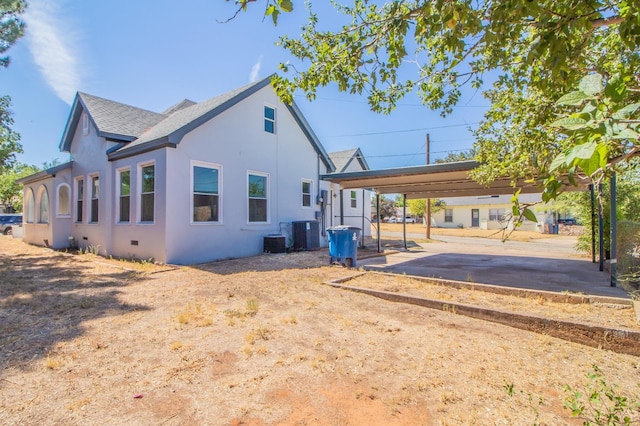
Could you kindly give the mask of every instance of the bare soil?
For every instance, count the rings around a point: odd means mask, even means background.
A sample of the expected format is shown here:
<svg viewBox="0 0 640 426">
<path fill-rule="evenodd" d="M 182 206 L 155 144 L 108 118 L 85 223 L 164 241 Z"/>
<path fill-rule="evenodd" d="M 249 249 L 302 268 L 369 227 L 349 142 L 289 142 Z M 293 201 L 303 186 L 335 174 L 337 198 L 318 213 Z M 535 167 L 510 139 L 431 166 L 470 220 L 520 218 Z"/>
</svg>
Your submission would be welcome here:
<svg viewBox="0 0 640 426">
<path fill-rule="evenodd" d="M 28 245 L 10 237 L 0 237 L 0 424 L 50 424 L 81 425 L 107 424 L 318 425 L 407 424 L 413 425 L 502 424 L 508 425 L 553 424 L 583 424 L 563 407 L 565 385 L 584 390 L 595 363 L 620 394 L 639 398 L 640 358 L 589 347 L 546 336 L 444 312 L 391 302 L 323 285 L 325 281 L 351 275 L 354 271 L 328 266 L 327 251 L 271 255 L 179 268 L 121 262 L 85 255 L 70 255 Z M 566 308 L 523 298 L 522 309 L 530 305 L 549 317 L 561 316 Z M 585 313 L 591 322 L 603 324 L 612 321 L 612 311 L 604 308 Z M 490 304 L 492 294 L 474 294 L 477 304 Z M 369 285 L 380 285 L 376 274 L 366 274 Z M 636 411 L 634 421 L 640 421 L 640 412 Z"/>
</svg>

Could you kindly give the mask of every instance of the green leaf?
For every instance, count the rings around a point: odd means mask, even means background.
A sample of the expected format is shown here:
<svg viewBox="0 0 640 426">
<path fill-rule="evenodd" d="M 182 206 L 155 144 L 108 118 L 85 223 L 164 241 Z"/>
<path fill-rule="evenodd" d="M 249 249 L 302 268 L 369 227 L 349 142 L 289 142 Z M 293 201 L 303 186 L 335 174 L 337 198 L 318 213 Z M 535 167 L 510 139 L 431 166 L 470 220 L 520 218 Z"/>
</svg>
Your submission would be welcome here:
<svg viewBox="0 0 640 426">
<path fill-rule="evenodd" d="M 566 117 L 560 119 L 556 121 L 551 125 L 554 127 L 560 127 L 569 130 L 577 130 L 586 127 L 587 121 L 581 118 L 575 117 Z"/>
<path fill-rule="evenodd" d="M 579 85 L 579 89 L 583 92 L 588 95 L 596 95 L 602 93 L 604 89 L 603 84 L 603 79 L 601 75 L 597 74 L 591 74 L 584 77 L 581 81 Z"/>
<path fill-rule="evenodd" d="M 563 153 L 561 153 L 555 157 L 551 163 L 549 170 L 552 172 L 562 167 L 566 166 L 565 159 L 566 161 L 566 155 Z"/>
<path fill-rule="evenodd" d="M 617 133 L 612 136 L 613 139 L 629 139 L 633 141 L 638 141 L 640 137 L 640 134 L 633 130 L 629 128 L 624 128 L 623 130 Z"/>
<path fill-rule="evenodd" d="M 594 141 L 574 146 L 569 153 L 568 157 L 571 156 L 575 158 L 583 159 L 587 159 L 591 158 L 596 150 L 597 145 Z"/>
<path fill-rule="evenodd" d="M 293 10 L 293 4 L 291 0 L 280 0 L 279 3 L 280 8 L 285 12 L 292 12 Z"/>
<path fill-rule="evenodd" d="M 535 214 L 531 209 L 527 208 L 525 208 L 523 212 L 524 217 L 528 220 L 533 222 L 537 222 L 537 218 Z"/>
<path fill-rule="evenodd" d="M 556 105 L 562 105 L 575 106 L 580 105 L 586 100 L 594 99 L 594 97 L 587 94 L 581 91 L 574 91 L 566 94 L 556 101 Z"/>
<path fill-rule="evenodd" d="M 615 75 L 608 81 L 605 87 L 605 96 L 609 98 L 615 102 L 619 102 L 623 100 L 626 92 L 626 86 L 623 80 L 619 75 Z"/>
<path fill-rule="evenodd" d="M 639 109 L 640 109 L 640 103 L 633 103 L 622 108 L 613 114 L 613 118 L 616 119 L 626 119 L 630 117 Z"/>
</svg>

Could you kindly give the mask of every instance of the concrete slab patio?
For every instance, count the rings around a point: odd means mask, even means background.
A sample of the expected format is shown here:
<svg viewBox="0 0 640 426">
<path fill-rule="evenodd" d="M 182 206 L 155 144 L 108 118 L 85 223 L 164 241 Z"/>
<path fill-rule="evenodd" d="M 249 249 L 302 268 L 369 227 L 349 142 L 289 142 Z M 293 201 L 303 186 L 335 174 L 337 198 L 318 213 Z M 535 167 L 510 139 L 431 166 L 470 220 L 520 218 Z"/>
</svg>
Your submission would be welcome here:
<svg viewBox="0 0 640 426">
<path fill-rule="evenodd" d="M 560 236 L 524 242 L 509 240 L 505 242 L 496 239 L 469 237 L 437 236 L 435 242 L 419 244 L 420 248 L 389 255 L 360 260 L 357 265 L 363 269 L 427 277 L 431 277 L 478 283 L 502 285 L 511 287 L 560 292 L 564 291 L 594 295 L 628 298 L 629 296 L 621 287 L 610 287 L 610 277 L 607 271 L 600 272 L 597 263 L 592 263 L 590 259 L 577 254 L 574 248 L 576 241 L 575 237 Z M 407 235 L 411 238 L 423 238 L 423 236 Z"/>
</svg>

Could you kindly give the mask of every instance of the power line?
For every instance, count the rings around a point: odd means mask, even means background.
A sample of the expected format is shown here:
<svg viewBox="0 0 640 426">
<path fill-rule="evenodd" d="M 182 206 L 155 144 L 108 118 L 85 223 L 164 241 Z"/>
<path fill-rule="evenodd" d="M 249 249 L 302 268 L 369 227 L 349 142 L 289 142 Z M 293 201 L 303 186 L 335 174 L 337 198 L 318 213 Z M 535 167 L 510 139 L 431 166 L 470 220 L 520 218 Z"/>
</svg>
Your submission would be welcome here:
<svg viewBox="0 0 640 426">
<path fill-rule="evenodd" d="M 393 134 L 402 133 L 419 132 L 423 132 L 429 130 L 449 128 L 460 127 L 467 127 L 472 125 L 479 124 L 479 122 L 475 122 L 471 123 L 459 124 L 453 125 L 437 126 L 425 128 L 410 129 L 379 132 L 375 132 L 354 134 L 327 136 L 321 137 L 325 139 L 334 138 L 352 137 L 369 136 L 378 135 Z"/>
</svg>

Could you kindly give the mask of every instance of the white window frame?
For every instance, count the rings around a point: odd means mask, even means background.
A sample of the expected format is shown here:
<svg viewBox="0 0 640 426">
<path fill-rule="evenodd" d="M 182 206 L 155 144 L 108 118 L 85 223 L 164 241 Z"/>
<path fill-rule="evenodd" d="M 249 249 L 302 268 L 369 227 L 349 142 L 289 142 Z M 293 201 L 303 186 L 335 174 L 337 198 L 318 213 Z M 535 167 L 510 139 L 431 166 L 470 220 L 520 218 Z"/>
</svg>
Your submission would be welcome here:
<svg viewBox="0 0 640 426">
<path fill-rule="evenodd" d="M 35 211 L 37 215 L 36 220 L 37 224 L 48 224 L 50 221 L 50 215 L 51 211 L 50 206 L 50 200 L 47 187 L 44 185 L 40 185 L 37 192 L 36 198 L 36 202 L 37 208 Z M 42 218 L 42 213 L 43 199 L 46 195 L 46 220 Z"/>
<path fill-rule="evenodd" d="M 275 135 L 277 132 L 276 124 L 277 122 L 277 109 L 275 106 L 268 104 L 265 103 L 263 106 L 263 128 L 264 132 Z M 267 117 L 266 112 L 266 108 L 272 109 L 273 111 L 273 115 L 274 115 L 273 119 Z M 266 128 L 265 124 L 267 123 L 265 122 L 271 122 L 273 127 L 273 132 L 269 132 Z"/>
<path fill-rule="evenodd" d="M 75 189 L 74 194 L 74 198 L 73 219 L 74 223 L 84 223 L 85 217 L 86 204 L 85 199 L 85 182 L 86 180 L 84 176 L 78 176 L 74 178 L 74 187 Z M 78 220 L 78 203 L 80 200 L 82 203 L 82 208 L 80 211 L 80 220 Z M 82 187 L 82 197 L 77 197 L 80 193 L 79 188 Z"/>
<path fill-rule="evenodd" d="M 192 160 L 190 164 L 190 223 L 193 225 L 219 225 L 223 223 L 223 180 L 223 167 L 219 164 Z M 194 188 L 194 167 L 199 167 L 219 170 L 218 171 L 218 221 L 194 221 L 194 197 L 195 193 Z"/>
<path fill-rule="evenodd" d="M 247 202 L 247 218 L 247 224 L 252 225 L 259 225 L 270 224 L 270 174 L 268 173 L 252 170 L 247 170 L 247 179 L 246 190 L 245 194 Z M 266 221 L 256 222 L 258 221 L 250 221 L 249 184 L 251 175 L 265 177 L 266 179 L 266 196 L 265 198 L 267 203 L 266 210 Z"/>
<path fill-rule="evenodd" d="M 85 111 L 82 116 L 82 134 L 85 135 L 89 135 L 90 131 L 90 126 L 88 114 Z"/>
<path fill-rule="evenodd" d="M 303 178 L 301 182 L 301 206 L 306 209 L 313 208 L 313 199 L 312 199 L 314 191 L 313 182 L 313 180 Z M 304 183 L 309 183 L 309 205 L 305 205 L 304 202 L 304 197 L 306 193 L 303 191 L 303 187 Z"/>
<path fill-rule="evenodd" d="M 156 212 L 156 195 L 157 191 L 156 187 L 157 175 L 157 169 L 155 161 L 149 161 L 151 162 L 137 163 L 137 191 L 136 195 L 137 205 L 137 223 L 141 225 L 151 225 L 155 224 Z M 149 193 L 142 193 L 142 182 L 143 176 L 142 169 L 150 166 L 154 166 L 154 170 L 153 213 L 153 221 L 142 221 L 142 196 Z"/>
<path fill-rule="evenodd" d="M 61 183 L 57 186 L 56 193 L 56 218 L 70 218 L 72 214 L 72 206 L 71 208 L 72 200 L 72 193 L 71 186 L 67 183 Z M 65 186 L 68 192 L 67 197 L 67 214 L 61 214 L 60 211 L 61 203 L 60 196 L 60 192 Z"/>
<path fill-rule="evenodd" d="M 31 224 L 35 223 L 35 195 L 32 188 L 28 188 L 25 195 L 25 198 L 26 212 L 25 222 Z"/>
<path fill-rule="evenodd" d="M 89 189 L 88 197 L 89 201 L 88 205 L 89 209 L 89 214 L 87 222 L 89 224 L 95 225 L 99 224 L 100 216 L 100 178 L 99 173 L 93 173 L 86 176 L 89 183 Z M 94 197 L 93 190 L 94 192 L 94 179 L 98 178 L 98 190 L 97 197 L 94 199 L 97 200 L 97 210 L 96 214 L 98 220 L 94 221 L 92 219 L 94 211 L 93 205 Z"/>
<path fill-rule="evenodd" d="M 116 179 L 115 188 L 116 186 L 115 203 L 116 208 L 115 211 L 115 223 L 119 225 L 127 225 L 131 224 L 132 214 L 131 210 L 132 204 L 132 193 L 133 185 L 131 185 L 132 181 L 131 166 L 127 166 L 116 169 Z M 121 221 L 120 213 L 121 191 L 121 174 L 124 172 L 129 172 L 129 217 L 128 221 Z"/>
<path fill-rule="evenodd" d="M 500 222 L 504 220 L 505 213 L 505 209 L 503 208 L 490 208 L 489 211 L 489 220 L 492 221 L 496 221 Z M 493 215 L 492 213 L 493 210 Z"/>
<path fill-rule="evenodd" d="M 448 208 L 445 208 L 444 213 L 444 222 L 447 223 L 453 223 L 453 210 L 452 208 L 446 209 Z M 447 215 L 447 211 L 450 211 L 451 215 Z"/>
</svg>

